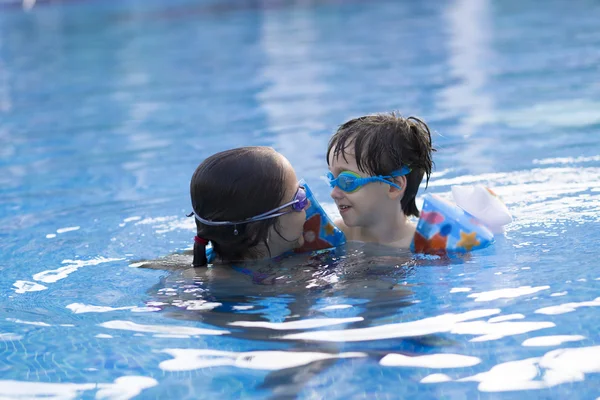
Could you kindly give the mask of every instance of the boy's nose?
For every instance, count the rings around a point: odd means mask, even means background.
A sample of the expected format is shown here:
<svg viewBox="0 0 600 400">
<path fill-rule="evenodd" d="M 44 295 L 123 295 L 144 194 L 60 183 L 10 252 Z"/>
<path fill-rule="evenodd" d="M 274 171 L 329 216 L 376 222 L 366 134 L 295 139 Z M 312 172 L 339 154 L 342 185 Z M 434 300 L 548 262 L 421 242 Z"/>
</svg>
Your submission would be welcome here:
<svg viewBox="0 0 600 400">
<path fill-rule="evenodd" d="M 331 196 L 334 200 L 343 198 L 345 194 L 344 193 L 338 186 L 335 186 L 331 192 Z"/>
</svg>

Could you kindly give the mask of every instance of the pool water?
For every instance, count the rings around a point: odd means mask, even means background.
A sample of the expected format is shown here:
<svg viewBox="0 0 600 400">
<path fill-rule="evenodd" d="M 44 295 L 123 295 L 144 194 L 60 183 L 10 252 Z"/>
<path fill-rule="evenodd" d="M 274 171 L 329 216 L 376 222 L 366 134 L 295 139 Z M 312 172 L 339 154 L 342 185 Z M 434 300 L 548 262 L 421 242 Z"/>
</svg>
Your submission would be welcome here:
<svg viewBox="0 0 600 400">
<path fill-rule="evenodd" d="M 455 0 L 399 1 L 152 0 L 32 2 L 1 1 L 0 9 L 0 398 L 184 398 L 329 399 L 600 398 L 600 266 L 597 252 L 600 242 L 600 10 L 599 2 Z M 436 171 L 425 191 L 449 198 L 450 185 L 480 183 L 493 187 L 513 212 L 514 221 L 491 248 L 447 260 L 423 257 L 355 243 L 319 257 L 300 256 L 256 269 L 271 278 L 261 285 L 230 269 L 195 271 L 181 268 L 190 258 L 180 254 L 192 245 L 193 222 L 184 215 L 190 211 L 188 184 L 196 165 L 213 152 L 240 145 L 269 145 L 286 155 L 328 210 L 333 207 L 324 181 L 326 141 L 339 124 L 352 117 L 391 109 L 424 118 L 434 131 Z M 138 268 L 140 260 L 157 260 L 154 268 Z"/>
</svg>

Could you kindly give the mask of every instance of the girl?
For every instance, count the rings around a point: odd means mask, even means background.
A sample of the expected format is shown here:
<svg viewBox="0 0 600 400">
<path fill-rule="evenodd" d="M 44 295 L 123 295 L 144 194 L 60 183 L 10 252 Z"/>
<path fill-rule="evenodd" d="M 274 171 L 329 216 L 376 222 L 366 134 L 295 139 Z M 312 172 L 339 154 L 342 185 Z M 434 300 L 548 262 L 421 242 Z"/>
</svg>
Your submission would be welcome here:
<svg viewBox="0 0 600 400">
<path fill-rule="evenodd" d="M 210 241 L 212 245 L 216 263 L 225 263 L 272 258 L 301 246 L 304 242 L 303 228 L 309 203 L 304 188 L 299 185 L 294 169 L 285 157 L 269 147 L 243 147 L 214 154 L 200 164 L 193 175 L 190 186 L 191 199 L 196 222 L 197 234 L 195 238 L 193 267 L 207 266 L 206 246 Z"/>
</svg>

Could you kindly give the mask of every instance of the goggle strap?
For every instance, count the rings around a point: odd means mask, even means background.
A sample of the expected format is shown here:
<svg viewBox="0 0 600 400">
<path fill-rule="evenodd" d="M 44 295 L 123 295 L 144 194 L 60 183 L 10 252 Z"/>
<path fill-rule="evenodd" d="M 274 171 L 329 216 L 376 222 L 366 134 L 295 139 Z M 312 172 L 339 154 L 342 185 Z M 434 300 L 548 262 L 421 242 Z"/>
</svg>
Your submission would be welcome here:
<svg viewBox="0 0 600 400">
<path fill-rule="evenodd" d="M 277 217 L 290 213 L 291 211 L 280 213 L 274 213 L 272 212 L 265 215 L 261 215 L 250 218 L 246 220 L 238 221 L 214 221 L 205 219 L 200 217 L 195 213 L 194 214 L 195 218 L 200 222 L 206 225 L 211 226 L 223 226 L 234 225 L 234 234 L 237 235 L 237 225 L 245 224 Z"/>
<path fill-rule="evenodd" d="M 299 200 L 294 200 L 292 201 L 287 203 L 283 205 L 264 213 L 255 216 L 247 220 L 250 222 L 253 220 L 257 220 L 260 218 L 262 219 L 263 217 L 268 216 L 271 218 L 273 217 L 272 214 L 276 213 L 276 212 L 299 202 Z"/>
<path fill-rule="evenodd" d="M 402 188 L 391 180 L 391 179 L 396 176 L 387 176 L 383 177 L 372 177 L 375 179 L 382 182 L 390 185 L 391 186 L 395 187 L 400 190 L 402 190 Z M 382 178 L 381 179 L 377 179 L 378 178 Z M 398 175 L 401 176 L 403 175 Z"/>
<path fill-rule="evenodd" d="M 234 235 L 238 235 L 237 224 L 244 224 L 278 217 L 289 213 L 290 212 L 276 213 L 285 208 L 300 202 L 300 200 L 295 199 L 274 209 L 268 211 L 245 220 L 237 221 L 215 221 L 209 220 L 202 218 L 194 212 L 192 213 L 198 221 L 206 225 L 213 226 L 221 226 L 234 225 Z"/>
</svg>

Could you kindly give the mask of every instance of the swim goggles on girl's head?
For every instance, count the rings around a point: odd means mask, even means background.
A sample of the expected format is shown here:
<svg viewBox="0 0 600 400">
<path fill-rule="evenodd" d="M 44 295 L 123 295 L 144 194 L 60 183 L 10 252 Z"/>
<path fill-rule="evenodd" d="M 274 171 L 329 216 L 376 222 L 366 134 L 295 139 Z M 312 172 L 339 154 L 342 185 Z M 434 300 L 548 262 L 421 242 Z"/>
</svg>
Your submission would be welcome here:
<svg viewBox="0 0 600 400">
<path fill-rule="evenodd" d="M 294 196 L 293 200 L 273 209 L 250 218 L 238 221 L 218 221 L 208 220 L 201 217 L 194 211 L 193 214 L 198 221 L 206 225 L 213 226 L 219 226 L 236 225 L 259 221 L 278 217 L 293 212 L 300 212 L 304 210 L 308 204 L 309 200 L 308 200 L 305 188 L 302 185 L 304 181 L 300 181 L 299 186 Z M 280 212 L 282 210 L 286 208 L 290 206 L 291 210 Z"/>
<path fill-rule="evenodd" d="M 401 169 L 394 171 L 389 175 L 385 176 L 380 175 L 367 177 L 362 177 L 357 173 L 350 171 L 342 171 L 336 179 L 330 171 L 327 175 L 331 188 L 338 187 L 343 191 L 349 193 L 355 192 L 365 185 L 372 182 L 380 182 L 388 184 L 401 190 L 402 188 L 396 184 L 388 180 L 397 177 L 406 175 L 411 172 L 410 168 L 404 165 Z"/>
</svg>

